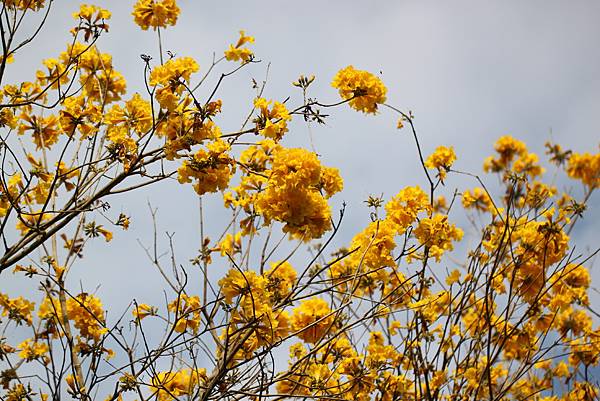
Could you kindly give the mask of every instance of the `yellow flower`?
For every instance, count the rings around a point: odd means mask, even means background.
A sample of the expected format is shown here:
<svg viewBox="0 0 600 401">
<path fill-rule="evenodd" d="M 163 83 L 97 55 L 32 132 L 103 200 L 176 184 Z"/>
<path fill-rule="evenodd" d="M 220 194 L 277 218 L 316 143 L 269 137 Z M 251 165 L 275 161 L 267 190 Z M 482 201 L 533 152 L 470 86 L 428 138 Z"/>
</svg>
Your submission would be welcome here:
<svg viewBox="0 0 600 401">
<path fill-rule="evenodd" d="M 139 93 L 135 93 L 129 101 L 125 102 L 124 107 L 115 104 L 108 112 L 105 117 L 109 132 L 115 126 L 122 126 L 126 127 L 128 135 L 134 132 L 139 136 L 143 135 L 151 129 L 152 125 L 152 114 L 151 107 L 148 101 L 142 99 Z"/>
<path fill-rule="evenodd" d="M 470 209 L 472 208 L 479 211 L 485 211 L 483 212 L 494 210 L 494 206 L 491 200 L 486 191 L 483 188 L 477 187 L 472 190 L 467 190 L 463 192 L 462 197 L 462 204 L 465 209 Z"/>
<path fill-rule="evenodd" d="M 425 166 L 430 169 L 438 169 L 438 176 L 442 182 L 445 178 L 447 173 L 450 169 L 452 165 L 456 158 L 453 147 L 439 146 L 434 153 L 429 156 L 425 162 Z"/>
<path fill-rule="evenodd" d="M 168 309 L 176 314 L 177 318 L 174 329 L 177 332 L 182 333 L 190 328 L 195 333 L 198 331 L 201 317 L 201 309 L 200 298 L 197 296 L 189 296 L 185 294 L 181 294 L 177 299 L 168 304 Z"/>
<path fill-rule="evenodd" d="M 225 238 L 219 243 L 219 250 L 222 257 L 227 255 L 232 256 L 236 254 L 241 252 L 241 232 L 237 232 L 235 235 L 229 234 L 231 233 L 226 234 Z"/>
<path fill-rule="evenodd" d="M 164 28 L 175 25 L 180 12 L 175 0 L 139 0 L 134 6 L 133 14 L 135 23 L 145 30 L 151 27 L 155 30 L 158 28 Z"/>
<path fill-rule="evenodd" d="M 454 269 L 446 279 L 446 283 L 447 285 L 451 285 L 455 283 L 459 282 L 461 275 L 459 270 L 458 269 Z"/>
<path fill-rule="evenodd" d="M 207 150 L 201 149 L 194 154 L 195 155 L 182 163 L 178 170 L 178 181 L 182 184 L 196 181 L 193 186 L 195 191 L 200 195 L 210 192 L 215 192 L 226 189 L 229 183 L 231 177 L 235 171 L 235 161 L 226 153 L 230 150 L 230 146 L 227 142 L 217 139 L 207 145 Z"/>
<path fill-rule="evenodd" d="M 32 115 L 28 113 L 22 113 L 20 117 L 22 122 L 18 128 L 19 135 L 22 135 L 30 130 L 37 150 L 44 148 L 49 149 L 58 142 L 59 136 L 62 132 L 59 120 L 55 115 L 50 115 L 46 117 L 41 117 L 36 115 Z"/>
<path fill-rule="evenodd" d="M 9 8 L 15 8 L 21 10 L 25 10 L 29 9 L 34 11 L 38 11 L 39 9 L 44 8 L 45 0 L 3 0 L 4 5 Z"/>
<path fill-rule="evenodd" d="M 259 112 L 259 116 L 254 121 L 256 124 L 256 128 L 259 133 L 267 138 L 271 138 L 276 142 L 278 142 L 288 130 L 287 125 L 287 121 L 291 121 L 291 117 L 287 109 L 284 104 L 275 101 L 270 111 L 269 108 L 271 102 L 263 98 L 257 98 L 254 102 L 254 106 Z"/>
<path fill-rule="evenodd" d="M 172 111 L 176 109 L 184 88 L 180 81 L 181 80 L 189 83 L 192 73 L 199 71 L 199 66 L 193 58 L 189 57 L 182 57 L 168 60 L 167 62 L 152 69 L 149 79 L 150 86 L 160 86 L 156 91 L 155 96 L 162 108 Z"/>
<path fill-rule="evenodd" d="M 272 293 L 275 302 L 282 300 L 290 293 L 297 280 L 297 273 L 290 263 L 286 261 L 282 262 L 271 263 L 271 269 L 264 273 L 264 276 L 268 279 L 267 287 L 270 293 Z"/>
<path fill-rule="evenodd" d="M 38 211 L 33 213 L 23 214 L 19 216 L 20 218 L 17 222 L 16 227 L 21 233 L 21 235 L 25 235 L 32 228 L 38 227 L 51 218 L 50 213 L 42 213 Z"/>
<path fill-rule="evenodd" d="M 256 210 L 265 218 L 265 224 L 269 224 L 273 220 L 285 223 L 283 231 L 306 241 L 316 238 L 320 238 L 331 226 L 331 211 L 327 202 L 318 190 L 321 184 L 323 176 L 323 169 L 316 155 L 304 149 L 296 148 L 291 149 L 279 148 L 273 152 L 272 168 L 267 183 L 267 188 L 257 195 L 255 204 Z M 333 172 L 325 170 L 326 180 L 338 181 L 332 176 Z M 328 187 L 332 191 L 339 188 L 339 183 Z"/>
<path fill-rule="evenodd" d="M 421 219 L 418 226 L 413 231 L 415 237 L 419 240 L 420 244 L 425 245 L 429 250 L 429 256 L 433 256 L 439 262 L 443 253 L 446 251 L 453 250 L 453 241 L 461 241 L 464 232 L 453 224 L 448 222 L 448 216 L 443 214 L 435 214 L 434 216 Z"/>
<path fill-rule="evenodd" d="M 349 105 L 356 110 L 366 113 L 376 113 L 378 104 L 383 104 L 386 100 L 386 94 L 387 90 L 379 78 L 369 72 L 356 69 L 351 65 L 337 72 L 332 82 L 332 86 L 340 91 L 339 93 L 342 98 L 349 101 Z"/>
<path fill-rule="evenodd" d="M 319 186 L 321 188 L 325 191 L 326 197 L 328 198 L 334 195 L 334 194 L 342 191 L 344 186 L 343 180 L 340 174 L 339 169 L 331 167 L 327 167 L 323 166 L 322 169 Z"/>
<path fill-rule="evenodd" d="M 512 169 L 515 173 L 526 174 L 533 178 L 534 178 L 543 174 L 545 170 L 539 165 L 539 159 L 537 155 L 533 153 L 525 153 L 518 158 L 514 163 Z"/>
<path fill-rule="evenodd" d="M 580 180 L 582 183 L 590 188 L 595 188 L 600 186 L 600 153 L 592 154 L 586 152 L 582 154 L 574 153 L 569 157 L 568 163 L 566 170 L 569 177 Z"/>
<path fill-rule="evenodd" d="M 294 331 L 298 331 L 297 336 L 308 343 L 315 343 L 319 341 L 326 335 L 332 331 L 332 326 L 334 322 L 334 317 L 328 303 L 324 300 L 320 298 L 312 298 L 301 302 L 300 306 L 295 308 L 291 320 L 292 327 Z"/>
<path fill-rule="evenodd" d="M 252 294 L 252 296 L 258 298 L 264 293 L 266 285 L 266 281 L 264 277 L 258 275 L 253 271 L 246 271 L 242 272 L 234 268 L 229 270 L 225 277 L 221 279 L 218 283 L 225 298 L 225 302 L 229 304 L 233 304 L 233 299 L 242 295 Z"/>
<path fill-rule="evenodd" d="M 183 399 L 185 395 L 193 395 L 197 387 L 206 383 L 207 379 L 206 370 L 203 368 L 198 370 L 186 369 L 174 372 L 172 371 L 159 372 L 152 378 L 150 387 L 157 396 L 158 401 L 167 401 L 179 399 Z"/>
<path fill-rule="evenodd" d="M 403 234 L 410 225 L 414 223 L 419 213 L 424 212 L 429 212 L 431 208 L 429 197 L 418 185 L 413 187 L 407 187 L 403 189 L 385 205 L 386 215 L 386 219 L 392 223 L 398 234 Z"/>
<path fill-rule="evenodd" d="M 554 375 L 555 375 L 559 377 L 568 377 L 569 373 L 569 369 L 567 364 L 563 361 L 560 361 L 555 367 L 553 371 Z"/>
<path fill-rule="evenodd" d="M 515 158 L 517 156 L 525 156 L 527 153 L 527 149 L 524 142 L 517 140 L 510 136 L 501 136 L 494 145 L 494 147 L 499 156 L 498 158 L 490 157 L 485 160 L 483 168 L 485 172 L 499 172 L 508 168 Z"/>
<path fill-rule="evenodd" d="M 17 346 L 20 350 L 19 357 L 29 362 L 30 361 L 35 360 L 42 357 L 47 353 L 49 349 L 47 344 L 42 342 L 32 341 L 32 339 L 27 339 Z"/>
<path fill-rule="evenodd" d="M 157 311 L 158 310 L 154 307 L 146 304 L 140 304 L 133 308 L 132 314 L 135 320 L 141 320 L 148 316 L 152 316 L 156 315 Z"/>
<path fill-rule="evenodd" d="M 245 31 L 241 30 L 239 39 L 235 46 L 232 44 L 230 45 L 228 50 L 226 50 L 224 54 L 226 59 L 230 61 L 237 61 L 248 62 L 253 56 L 253 52 L 246 48 L 241 47 L 247 43 L 254 43 L 254 37 L 248 36 L 245 35 Z"/>
<path fill-rule="evenodd" d="M 34 303 L 26 299 L 21 296 L 17 298 L 9 298 L 6 294 L 0 293 L 0 307 L 2 307 L 2 316 L 6 316 L 10 319 L 15 321 L 18 325 L 24 322 L 31 326 L 32 323 L 32 316 L 31 314 L 34 308 Z"/>
<path fill-rule="evenodd" d="M 100 299 L 93 295 L 85 293 L 81 293 L 77 297 L 68 299 L 66 304 L 67 308 L 67 317 L 73 322 L 75 327 L 79 330 L 81 336 L 96 342 L 100 341 L 102 335 L 109 331 L 105 326 L 104 313 L 103 307 Z"/>
<path fill-rule="evenodd" d="M 79 12 L 73 13 L 73 18 L 80 20 L 80 25 L 70 31 L 75 35 L 76 35 L 78 31 L 84 31 L 84 40 L 87 41 L 95 36 L 100 29 L 108 32 L 109 26 L 104 21 L 111 18 L 111 13 L 107 10 L 94 5 L 81 4 Z"/>
</svg>

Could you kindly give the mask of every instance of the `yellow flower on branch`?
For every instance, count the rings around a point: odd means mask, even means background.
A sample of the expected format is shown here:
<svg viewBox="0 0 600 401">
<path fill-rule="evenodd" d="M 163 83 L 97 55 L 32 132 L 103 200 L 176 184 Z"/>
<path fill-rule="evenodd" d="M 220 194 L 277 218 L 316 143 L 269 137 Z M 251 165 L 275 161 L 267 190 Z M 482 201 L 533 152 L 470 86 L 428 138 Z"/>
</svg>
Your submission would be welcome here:
<svg viewBox="0 0 600 401">
<path fill-rule="evenodd" d="M 4 5 L 9 8 L 15 8 L 19 10 L 30 10 L 37 11 L 44 7 L 45 3 L 45 0 L 2 0 Z"/>
<path fill-rule="evenodd" d="M 579 180 L 585 185 L 591 189 L 596 188 L 600 186 L 600 153 L 592 154 L 587 152 L 582 154 L 574 153 L 569 157 L 566 171 L 569 177 Z"/>
<path fill-rule="evenodd" d="M 434 153 L 429 156 L 425 162 L 425 166 L 430 169 L 438 169 L 438 176 L 442 182 L 445 178 L 447 173 L 450 169 L 454 161 L 456 160 L 456 156 L 453 147 L 438 146 Z"/>
<path fill-rule="evenodd" d="M 226 189 L 229 183 L 231 177 L 235 171 L 235 166 L 233 158 L 226 153 L 230 150 L 230 145 L 223 140 L 217 139 L 207 145 L 207 150 L 200 149 L 180 166 L 178 170 L 178 181 L 182 184 L 196 181 L 193 186 L 195 191 L 200 195 L 210 192 L 215 192 Z"/>
<path fill-rule="evenodd" d="M 73 18 L 81 20 L 79 26 L 72 29 L 71 31 L 74 36 L 80 31 L 84 31 L 84 39 L 86 42 L 91 38 L 95 38 L 101 30 L 108 32 L 109 26 L 104 21 L 111 18 L 111 13 L 107 10 L 94 5 L 81 4 L 79 12 L 73 13 Z"/>
<path fill-rule="evenodd" d="M 245 31 L 241 29 L 240 33 L 240 37 L 235 45 L 231 44 L 224 54 L 225 58 L 229 61 L 242 61 L 242 63 L 247 62 L 251 60 L 253 56 L 253 52 L 249 49 L 242 47 L 247 43 L 254 43 L 254 37 L 245 35 Z"/>
<path fill-rule="evenodd" d="M 275 101 L 270 111 L 269 108 L 271 102 L 263 98 L 257 98 L 254 102 L 254 106 L 259 112 L 259 116 L 254 120 L 258 132 L 265 137 L 273 139 L 277 143 L 288 130 L 287 126 L 287 122 L 291 120 L 291 116 L 284 104 Z"/>
<path fill-rule="evenodd" d="M 379 78 L 369 72 L 356 69 L 351 65 L 337 72 L 333 80 L 332 86 L 340 91 L 339 93 L 342 98 L 349 101 L 349 105 L 356 110 L 366 113 L 375 113 L 379 104 L 383 104 L 386 100 L 386 95 L 387 89 Z"/>
<path fill-rule="evenodd" d="M 5 316 L 19 324 L 25 323 L 28 325 L 32 325 L 32 312 L 34 308 L 34 303 L 22 297 L 13 298 L 9 298 L 6 294 L 0 293 L 0 307 L 2 307 L 2 316 Z"/>
<path fill-rule="evenodd" d="M 288 261 L 271 263 L 271 269 L 264 273 L 264 274 L 268 281 L 267 286 L 268 291 L 272 294 L 275 302 L 282 300 L 290 293 L 297 280 L 297 272 Z"/>
<path fill-rule="evenodd" d="M 177 299 L 168 304 L 168 308 L 170 311 L 176 313 L 177 317 L 174 329 L 177 332 L 182 333 L 189 329 L 196 333 L 199 328 L 201 316 L 201 309 L 200 298 L 197 296 L 189 296 L 185 294 L 181 294 Z"/>
<path fill-rule="evenodd" d="M 66 303 L 67 309 L 67 316 L 74 324 L 79 331 L 81 336 L 87 339 L 93 340 L 95 342 L 99 342 L 102 336 L 109 331 L 105 326 L 104 312 L 102 304 L 99 298 L 93 295 L 85 293 L 81 293 L 77 297 L 68 299 Z"/>
<path fill-rule="evenodd" d="M 463 230 L 448 222 L 448 216 L 443 214 L 436 214 L 429 218 L 429 217 L 421 219 L 418 226 L 413 231 L 415 237 L 419 240 L 420 244 L 425 245 L 429 251 L 429 256 L 433 256 L 439 262 L 444 251 L 451 251 L 454 247 L 453 242 L 460 241 L 463 236 Z"/>
<path fill-rule="evenodd" d="M 17 346 L 20 350 L 19 357 L 29 362 L 44 357 L 49 350 L 48 346 L 45 342 L 32 341 L 32 339 L 27 339 Z"/>
<path fill-rule="evenodd" d="M 139 304 L 133 308 L 132 314 L 135 320 L 141 320 L 148 316 L 155 316 L 157 312 L 157 308 L 146 304 Z"/>
<path fill-rule="evenodd" d="M 300 305 L 294 309 L 291 319 L 291 324 L 294 331 L 298 331 L 297 336 L 308 343 L 317 343 L 326 335 L 333 331 L 332 328 L 335 318 L 327 302 L 320 298 L 311 298 L 313 299 L 303 300 Z"/>
<path fill-rule="evenodd" d="M 326 200 L 333 193 L 328 193 L 324 196 L 318 191 L 324 181 L 338 182 L 326 188 L 326 192 L 340 188 L 340 177 L 334 177 L 334 172 L 330 170 L 324 171 L 315 153 L 299 148 L 279 148 L 274 151 L 271 170 L 267 182 L 267 188 L 258 194 L 255 203 L 256 211 L 263 216 L 267 225 L 274 220 L 284 223 L 283 231 L 306 241 L 321 237 L 331 226 L 331 210 Z"/>
<path fill-rule="evenodd" d="M 141 29 L 146 30 L 151 27 L 155 30 L 158 28 L 165 28 L 176 24 L 180 11 L 175 0 L 139 0 L 134 6 L 134 10 L 132 14 L 135 22 Z"/>
<path fill-rule="evenodd" d="M 152 69 L 149 79 L 149 85 L 158 87 L 155 96 L 162 108 L 172 111 L 176 109 L 182 93 L 184 89 L 182 82 L 189 83 L 191 78 L 191 74 L 196 72 L 200 69 L 198 64 L 192 57 L 182 57 L 168 60 L 167 62 Z"/>
<path fill-rule="evenodd" d="M 429 197 L 419 186 L 405 187 L 385 205 L 386 215 L 386 220 L 393 224 L 397 234 L 403 234 L 411 224 L 415 222 L 419 213 L 424 212 L 431 212 L 431 207 Z"/>
<path fill-rule="evenodd" d="M 168 401 L 180 399 L 184 399 L 186 395 L 192 395 L 197 391 L 197 387 L 205 384 L 208 379 L 204 368 L 199 369 L 184 369 L 177 371 L 169 371 L 159 372 L 152 378 L 150 386 L 156 396 L 159 401 Z"/>
</svg>

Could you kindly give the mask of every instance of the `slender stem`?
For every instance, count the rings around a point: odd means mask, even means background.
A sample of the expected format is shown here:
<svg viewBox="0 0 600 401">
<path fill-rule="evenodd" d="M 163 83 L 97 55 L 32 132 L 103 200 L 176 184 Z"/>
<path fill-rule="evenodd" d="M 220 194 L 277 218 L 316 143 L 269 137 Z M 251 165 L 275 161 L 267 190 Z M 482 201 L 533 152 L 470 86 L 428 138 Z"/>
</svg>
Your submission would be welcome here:
<svg viewBox="0 0 600 401">
<path fill-rule="evenodd" d="M 158 38 L 159 50 L 159 56 L 161 65 L 163 65 L 164 64 L 163 57 L 162 40 L 160 27 L 157 27 Z"/>
</svg>

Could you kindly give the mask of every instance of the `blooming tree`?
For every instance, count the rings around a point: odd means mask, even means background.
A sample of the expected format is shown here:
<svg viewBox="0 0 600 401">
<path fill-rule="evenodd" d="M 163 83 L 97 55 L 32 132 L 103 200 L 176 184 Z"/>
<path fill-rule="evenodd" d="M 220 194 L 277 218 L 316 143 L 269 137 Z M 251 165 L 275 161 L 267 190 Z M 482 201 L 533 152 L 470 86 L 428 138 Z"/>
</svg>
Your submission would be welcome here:
<svg viewBox="0 0 600 401">
<path fill-rule="evenodd" d="M 143 56 L 145 93 L 128 93 L 125 79 L 95 42 L 109 31 L 110 11 L 86 4 L 73 14 L 75 23 L 68 46 L 57 58 L 46 59 L 34 79 L 0 87 L 0 219 L 3 254 L 0 258 L 0 275 L 22 274 L 42 291 L 37 303 L 18 294 L 1 293 L 0 378 L 3 399 L 10 400 L 228 399 L 423 400 L 597 400 L 599 379 L 591 373 L 600 361 L 600 328 L 594 328 L 588 293 L 590 255 L 576 255 L 568 239 L 600 181 L 600 154 L 578 154 L 547 143 L 548 162 L 583 187 L 581 198 L 544 182 L 545 167 L 525 143 L 507 135 L 498 139 L 482 170 L 498 177 L 499 189 L 493 192 L 477 174 L 454 170 L 455 149 L 444 145 L 425 155 L 411 114 L 386 103 L 387 89 L 377 75 L 348 66 L 338 71 L 331 83 L 341 97 L 324 103 L 309 96 L 315 78 L 302 76 L 293 85 L 303 94 L 301 104 L 262 97 L 261 86 L 240 131 L 223 132 L 215 121 L 221 112 L 221 83 L 256 60 L 251 46 L 255 39 L 243 31 L 202 76 L 195 58 L 164 53 L 160 31 L 175 26 L 180 12 L 175 0 L 140 0 L 133 6 L 133 22 L 159 39 L 159 57 Z M 66 284 L 89 242 L 102 238 L 110 245 L 113 230 L 129 228 L 128 215 L 109 216 L 110 225 L 95 222 L 109 198 L 172 178 L 192 187 L 199 197 L 218 192 L 232 218 L 223 222 L 224 234 L 214 242 L 205 236 L 194 269 L 174 266 L 171 272 L 154 261 L 169 299 L 161 306 L 133 301 L 120 319 L 108 320 L 100 296 Z M 284 146 L 289 122 L 296 118 L 324 124 L 327 111 L 346 106 L 371 115 L 386 107 L 398 115 L 397 127 L 410 133 L 421 162 L 423 185 L 400 188 L 393 198 L 370 197 L 371 222 L 356 233 L 346 248 L 332 249 L 332 240 L 339 231 L 345 210 L 333 213 L 329 199 L 343 189 L 342 171 L 322 164 L 314 151 Z M 39 28 L 21 42 L 23 17 L 37 16 L 40 27 L 52 17 L 50 0 L 3 0 L 0 15 L 1 46 L 0 81 L 18 51 L 36 38 Z M 438 194 L 450 175 L 469 175 L 477 186 L 446 199 Z M 459 208 L 467 211 L 477 235 L 468 241 L 452 217 Z M 219 67 L 224 71 L 206 98 L 197 94 Z M 291 255 L 303 255 L 303 264 L 291 264 Z M 191 290 L 191 282 L 200 283 L 201 291 Z M 276 232 L 284 233 L 281 241 L 274 240 Z M 221 278 L 211 281 L 209 270 Z"/>
</svg>

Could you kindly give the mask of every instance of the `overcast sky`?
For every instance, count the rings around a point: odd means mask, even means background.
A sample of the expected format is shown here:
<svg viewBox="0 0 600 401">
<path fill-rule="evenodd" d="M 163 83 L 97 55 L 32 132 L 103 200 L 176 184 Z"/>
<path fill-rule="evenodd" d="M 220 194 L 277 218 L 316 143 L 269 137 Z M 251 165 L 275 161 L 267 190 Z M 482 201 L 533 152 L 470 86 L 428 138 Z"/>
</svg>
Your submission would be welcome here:
<svg viewBox="0 0 600 401">
<path fill-rule="evenodd" d="M 484 157 L 491 154 L 494 140 L 507 133 L 523 140 L 543 158 L 543 143 L 550 139 L 578 151 L 598 151 L 600 105 L 600 23 L 600 3 L 595 1 L 354 1 L 179 1 L 182 13 L 177 25 L 164 31 L 164 48 L 180 56 L 194 56 L 204 72 L 210 64 L 213 52 L 220 56 L 242 28 L 257 39 L 252 48 L 261 63 L 244 69 L 222 86 L 219 96 L 223 101 L 223 114 L 217 121 L 224 131 L 238 129 L 253 96 L 251 80 L 263 81 L 268 63 L 271 67 L 264 97 L 282 100 L 290 96 L 291 105 L 300 104 L 299 91 L 290 84 L 301 74 L 316 74 L 312 95 L 325 103 L 339 100 L 330 82 L 337 70 L 351 64 L 379 75 L 388 88 L 388 103 L 415 112 L 417 127 L 426 155 L 440 145 L 454 145 L 458 158 L 455 168 L 479 173 Z M 363 201 L 371 194 L 383 194 L 388 199 L 405 186 L 425 183 L 411 136 L 395 128 L 397 117 L 384 109 L 378 116 L 367 116 L 345 107 L 333 110 L 326 126 L 308 128 L 302 123 L 293 124 L 284 145 L 309 147 L 309 134 L 325 164 L 340 168 L 347 188 L 333 199 L 334 211 L 345 201 L 349 211 L 337 244 L 344 245 L 368 223 L 369 215 Z M 178 262 L 186 265 L 199 247 L 197 199 L 190 186 L 181 186 L 175 182 L 110 199 L 113 218 L 121 211 L 133 216 L 130 232 L 118 232 L 108 248 L 100 239 L 91 244 L 72 278 L 90 292 L 101 282 L 98 292 L 115 316 L 134 296 L 141 302 L 163 305 L 162 284 L 136 240 L 149 244 L 152 236 L 147 201 L 158 207 L 159 232 L 175 232 Z M 131 91 L 141 90 L 143 64 L 138 55 L 145 53 L 158 59 L 156 33 L 138 29 L 131 16 L 133 1 L 113 0 L 94 3 L 113 11 L 109 34 L 105 34 L 98 43 L 101 50 L 113 54 L 115 67 L 127 77 Z M 58 1 L 37 43 L 17 55 L 8 80 L 32 79 L 43 58 L 54 57 L 65 49 L 73 22 L 71 15 L 79 1 Z M 599 214 L 597 209 L 585 217 L 575 240 L 597 248 L 597 226 Z M 206 198 L 209 235 L 216 236 L 223 228 L 219 195 Z M 445 193 L 476 186 L 475 182 L 449 176 Z M 13 287 L 10 293 L 33 287 L 30 282 L 3 274 L 2 281 Z M 598 194 L 589 203 L 598 207 Z M 200 91 L 201 97 L 211 90 L 210 86 Z M 496 178 L 487 176 L 486 181 L 493 184 Z M 217 265 L 212 268 L 225 270 L 227 266 Z M 456 215 L 455 220 L 464 221 L 464 216 Z M 594 271 L 596 286 L 600 275 Z"/>
</svg>

